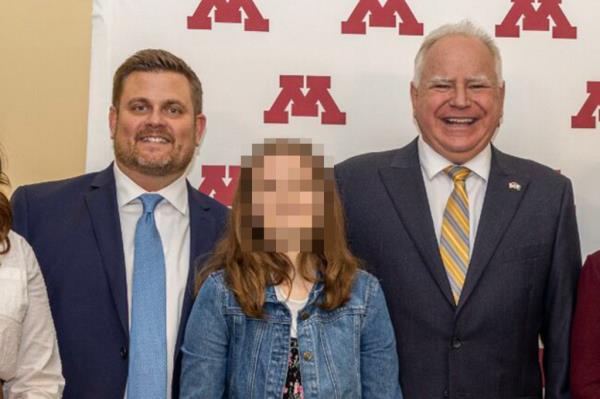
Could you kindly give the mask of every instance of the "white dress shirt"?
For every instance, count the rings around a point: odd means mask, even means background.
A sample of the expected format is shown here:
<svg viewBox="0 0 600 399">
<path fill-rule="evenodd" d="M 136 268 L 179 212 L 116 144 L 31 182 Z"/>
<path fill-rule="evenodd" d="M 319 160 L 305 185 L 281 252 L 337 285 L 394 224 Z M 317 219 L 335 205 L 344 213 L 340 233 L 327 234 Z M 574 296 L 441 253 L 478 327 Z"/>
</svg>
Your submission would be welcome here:
<svg viewBox="0 0 600 399">
<path fill-rule="evenodd" d="M 15 398 L 31 399 L 36 398 L 54 399 L 62 397 L 64 382 L 55 331 L 43 277 L 33 251 L 24 238 L 10 230 L 8 235 L 11 247 L 7 254 L 0 255 L 0 379 L 4 381 L 4 394 L 6 399 Z"/>
<path fill-rule="evenodd" d="M 418 143 L 418 154 L 429 205 L 437 239 L 439 244 L 441 237 L 441 230 L 443 215 L 448 199 L 454 188 L 453 180 L 442 170 L 453 164 L 438 153 L 419 136 Z M 490 171 L 492 154 L 490 143 L 481 152 L 461 166 L 469 168 L 471 172 L 466 181 L 466 187 L 469 204 L 470 238 L 469 252 L 471 256 L 473 250 L 479 221 L 482 209 Z"/>
<path fill-rule="evenodd" d="M 168 186 L 156 192 L 165 198 L 156 207 L 154 213 L 157 228 L 161 238 L 165 258 L 166 278 L 166 315 L 168 392 L 166 397 L 171 399 L 171 392 L 174 355 L 183 301 L 188 277 L 190 257 L 190 235 L 188 194 L 185 174 Z M 119 169 L 115 162 L 114 170 L 117 193 L 117 197 L 125 260 L 128 308 L 130 316 L 131 314 L 133 269 L 134 265 L 134 243 L 136 224 L 143 211 L 143 206 L 138 197 L 146 192 Z"/>
</svg>

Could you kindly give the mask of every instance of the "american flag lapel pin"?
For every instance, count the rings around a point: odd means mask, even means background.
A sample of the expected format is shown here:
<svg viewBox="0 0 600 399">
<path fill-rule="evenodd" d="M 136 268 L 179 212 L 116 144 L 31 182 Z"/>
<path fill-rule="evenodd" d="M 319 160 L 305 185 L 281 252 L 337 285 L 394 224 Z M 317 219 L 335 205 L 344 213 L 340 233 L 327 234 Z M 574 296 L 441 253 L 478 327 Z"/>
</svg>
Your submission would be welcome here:
<svg viewBox="0 0 600 399">
<path fill-rule="evenodd" d="M 518 182 L 514 181 L 510 181 L 508 184 L 508 186 L 509 190 L 516 191 L 521 191 L 522 187 Z"/>
</svg>

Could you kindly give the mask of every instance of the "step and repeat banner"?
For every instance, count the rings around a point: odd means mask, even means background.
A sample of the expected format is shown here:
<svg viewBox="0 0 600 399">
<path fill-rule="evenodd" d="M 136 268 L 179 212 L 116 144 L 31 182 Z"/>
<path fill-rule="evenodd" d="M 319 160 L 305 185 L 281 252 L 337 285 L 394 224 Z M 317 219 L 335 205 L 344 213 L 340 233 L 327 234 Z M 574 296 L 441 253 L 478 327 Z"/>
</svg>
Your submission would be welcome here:
<svg viewBox="0 0 600 399">
<path fill-rule="evenodd" d="M 87 164 L 88 172 L 105 168 L 113 158 L 108 122 L 113 72 L 133 52 L 145 48 L 164 48 L 183 58 L 196 71 L 203 84 L 208 128 L 190 174 L 191 183 L 225 204 L 230 203 L 239 169 L 240 156 L 251 152 L 251 145 L 269 137 L 303 137 L 324 145 L 325 153 L 338 162 L 356 154 L 402 147 L 418 134 L 412 118 L 409 90 L 414 57 L 425 35 L 440 25 L 468 18 L 491 34 L 502 51 L 506 96 L 503 122 L 493 142 L 499 149 L 518 156 L 533 159 L 560 171 L 573 180 L 584 255 L 600 247 L 600 22 L 600 2 L 596 0 L 321 0 L 180 0 L 172 2 L 157 0 L 94 0 L 92 58 Z"/>
</svg>

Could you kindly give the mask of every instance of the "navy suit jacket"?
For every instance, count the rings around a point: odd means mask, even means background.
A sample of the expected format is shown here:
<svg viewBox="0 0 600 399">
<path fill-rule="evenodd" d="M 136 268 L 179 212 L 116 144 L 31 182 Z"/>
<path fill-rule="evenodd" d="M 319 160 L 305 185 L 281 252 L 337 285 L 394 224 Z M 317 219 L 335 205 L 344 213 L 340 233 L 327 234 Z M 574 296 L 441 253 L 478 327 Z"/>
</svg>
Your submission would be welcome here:
<svg viewBox="0 0 600 399">
<path fill-rule="evenodd" d="M 124 256 L 113 169 L 112 165 L 105 170 L 65 180 L 20 187 L 13 193 L 14 230 L 26 238 L 32 246 L 39 261 L 46 283 L 57 335 L 66 384 L 64 394 L 64 399 L 122 399 L 125 392 L 128 369 L 129 324 Z M 186 293 L 184 298 L 176 349 L 179 348 L 193 299 L 193 261 L 197 257 L 211 251 L 224 226 L 227 208 L 193 188 L 188 184 L 190 219 L 190 269 Z M 175 354 L 173 382 L 173 398 L 177 398 L 181 356 L 177 350 Z"/>
<path fill-rule="evenodd" d="M 581 259 L 571 184 L 567 178 L 540 164 L 507 155 L 493 148 L 491 169 L 476 238 L 465 283 L 458 305 L 454 304 L 449 283 L 440 255 L 424 184 L 415 140 L 404 148 L 354 157 L 336 166 L 335 171 L 347 218 L 349 243 L 354 252 L 381 281 L 396 334 L 402 389 L 406 399 L 457 398 L 483 399 L 542 398 L 542 381 L 538 358 L 538 335 L 545 344 L 546 399 L 570 398 L 568 379 L 569 365 L 569 337 Z"/>
</svg>

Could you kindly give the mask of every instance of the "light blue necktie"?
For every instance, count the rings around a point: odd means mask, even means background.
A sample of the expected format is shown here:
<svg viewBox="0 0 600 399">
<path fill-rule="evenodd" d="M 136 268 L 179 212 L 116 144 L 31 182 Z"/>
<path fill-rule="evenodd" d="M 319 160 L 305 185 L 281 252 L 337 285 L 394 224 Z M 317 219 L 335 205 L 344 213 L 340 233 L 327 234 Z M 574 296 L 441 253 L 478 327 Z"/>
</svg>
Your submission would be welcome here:
<svg viewBox="0 0 600 399">
<path fill-rule="evenodd" d="M 166 337 L 166 287 L 164 254 L 160 236 L 155 223 L 154 208 L 164 198 L 157 194 L 144 194 L 139 197 L 143 205 L 143 212 L 137 223 L 135 234 L 134 264 L 132 293 L 129 369 L 127 388 L 127 399 L 164 399 L 167 395 L 167 360 Z"/>
</svg>

